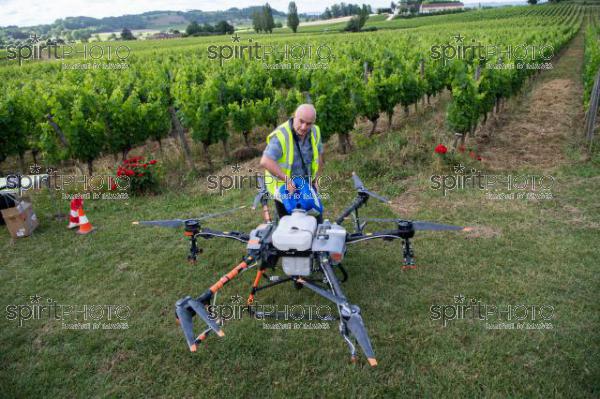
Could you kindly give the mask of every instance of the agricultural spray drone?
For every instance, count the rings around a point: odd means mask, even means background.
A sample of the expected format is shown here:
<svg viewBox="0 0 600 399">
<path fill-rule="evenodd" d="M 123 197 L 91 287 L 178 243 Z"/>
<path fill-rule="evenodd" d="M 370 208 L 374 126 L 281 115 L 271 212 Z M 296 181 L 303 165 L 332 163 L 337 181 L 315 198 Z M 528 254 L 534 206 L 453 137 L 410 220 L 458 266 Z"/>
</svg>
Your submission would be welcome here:
<svg viewBox="0 0 600 399">
<path fill-rule="evenodd" d="M 382 219 L 360 218 L 358 211 L 371 197 L 386 203 L 387 199 L 366 189 L 359 177 L 353 173 L 352 177 L 357 194 L 355 199 L 333 223 L 327 220 L 318 225 L 316 218 L 299 209 L 275 222 L 271 219 L 268 204 L 270 196 L 265 188 L 264 181 L 259 178 L 259 191 L 254 200 L 253 210 L 261 203 L 264 222 L 247 234 L 235 231 L 216 231 L 202 226 L 204 220 L 233 212 L 244 207 L 235 208 L 224 212 L 186 220 L 180 219 L 132 222 L 141 226 L 184 227 L 186 236 L 190 239 L 189 261 L 194 263 L 201 250 L 197 242 L 198 238 L 210 239 L 215 237 L 233 239 L 246 244 L 247 252 L 242 261 L 197 298 L 187 296 L 177 301 L 175 310 L 177 320 L 183 331 L 190 351 L 195 352 L 198 346 L 212 333 L 220 337 L 224 336 L 221 319 L 209 316 L 209 307 L 214 305 L 217 292 L 236 276 L 253 268 L 258 269 L 247 300 L 248 310 L 254 317 L 263 318 L 276 315 L 260 312 L 253 306 L 255 295 L 260 291 L 289 281 L 298 288 L 307 288 L 336 305 L 339 316 L 327 315 L 321 316 L 321 320 L 339 320 L 339 331 L 351 350 L 351 362 L 356 362 L 357 354 L 356 343 L 361 348 L 371 367 L 378 364 L 361 315 L 360 307 L 348 301 L 341 288 L 341 283 L 349 277 L 342 264 L 348 245 L 374 239 L 393 240 L 402 239 L 404 269 L 416 268 L 410 240 L 417 230 L 468 230 L 462 227 L 428 222 L 397 219 Z M 394 228 L 365 234 L 364 229 L 368 221 L 393 224 Z M 196 314 L 207 327 L 198 336 L 193 332 L 193 318 Z M 349 232 L 341 225 L 349 215 L 353 216 L 353 232 Z M 268 275 L 266 270 L 276 270 L 280 258 L 284 276 Z M 343 275 L 341 282 L 335 272 L 336 268 Z M 266 280 L 266 284 L 260 285 L 262 279 Z"/>
</svg>

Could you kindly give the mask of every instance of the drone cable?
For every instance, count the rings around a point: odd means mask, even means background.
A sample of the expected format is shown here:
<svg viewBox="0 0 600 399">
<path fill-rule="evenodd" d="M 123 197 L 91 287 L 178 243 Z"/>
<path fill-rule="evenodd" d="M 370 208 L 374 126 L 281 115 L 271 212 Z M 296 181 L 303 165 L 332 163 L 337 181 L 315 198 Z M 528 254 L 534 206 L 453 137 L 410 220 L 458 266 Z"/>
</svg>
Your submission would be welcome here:
<svg viewBox="0 0 600 399">
<path fill-rule="evenodd" d="M 377 235 L 375 236 L 371 236 L 354 240 L 352 241 L 348 241 L 347 244 L 351 244 L 359 242 L 377 238 L 392 238 L 397 239 L 400 237 L 393 235 Z"/>
</svg>

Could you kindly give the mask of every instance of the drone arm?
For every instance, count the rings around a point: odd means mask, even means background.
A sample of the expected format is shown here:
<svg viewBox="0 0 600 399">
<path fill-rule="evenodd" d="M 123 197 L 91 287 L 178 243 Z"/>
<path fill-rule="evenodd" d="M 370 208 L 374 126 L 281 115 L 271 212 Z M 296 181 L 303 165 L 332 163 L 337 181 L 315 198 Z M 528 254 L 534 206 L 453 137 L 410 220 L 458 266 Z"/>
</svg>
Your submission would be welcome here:
<svg viewBox="0 0 600 399">
<path fill-rule="evenodd" d="M 244 233 L 233 231 L 221 231 L 213 230 L 208 228 L 204 228 L 195 235 L 207 239 L 215 237 L 226 238 L 233 239 L 242 242 L 247 243 L 249 239 L 248 235 Z"/>
<path fill-rule="evenodd" d="M 211 300 L 214 294 L 218 291 L 226 284 L 234 278 L 239 274 L 255 266 L 257 262 L 255 258 L 249 255 L 245 257 L 243 261 L 226 274 L 224 275 L 199 297 L 198 296 L 197 301 L 206 304 Z"/>
<path fill-rule="evenodd" d="M 339 224 L 343 223 L 343 220 L 354 211 L 363 205 L 367 201 L 368 197 L 368 195 L 364 195 L 360 193 L 359 194 L 350 206 L 346 209 L 344 211 L 336 220 L 336 223 Z"/>
</svg>

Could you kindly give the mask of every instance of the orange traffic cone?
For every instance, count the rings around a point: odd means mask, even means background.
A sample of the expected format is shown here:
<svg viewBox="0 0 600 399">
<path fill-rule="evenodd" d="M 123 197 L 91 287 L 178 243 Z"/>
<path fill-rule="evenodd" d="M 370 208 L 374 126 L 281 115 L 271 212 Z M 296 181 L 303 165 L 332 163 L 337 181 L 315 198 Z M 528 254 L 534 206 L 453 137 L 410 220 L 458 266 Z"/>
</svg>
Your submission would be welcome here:
<svg viewBox="0 0 600 399">
<path fill-rule="evenodd" d="M 82 235 L 87 234 L 93 231 L 94 229 L 88 219 L 84 212 L 83 207 L 80 207 L 78 211 L 79 223 L 79 229 L 76 233 Z"/>
<path fill-rule="evenodd" d="M 71 201 L 70 208 L 71 206 L 70 213 L 70 221 L 69 219 L 68 229 L 72 229 L 79 226 L 79 215 L 78 211 L 81 206 L 82 208 L 83 202 L 84 201 L 81 199 L 76 198 Z"/>
</svg>

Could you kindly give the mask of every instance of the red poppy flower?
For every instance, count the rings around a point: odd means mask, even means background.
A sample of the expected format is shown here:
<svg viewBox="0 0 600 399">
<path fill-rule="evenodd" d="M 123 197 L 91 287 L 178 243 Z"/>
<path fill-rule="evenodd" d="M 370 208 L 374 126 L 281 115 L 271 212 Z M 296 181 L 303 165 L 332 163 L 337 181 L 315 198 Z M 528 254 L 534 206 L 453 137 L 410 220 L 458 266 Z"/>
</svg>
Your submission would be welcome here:
<svg viewBox="0 0 600 399">
<path fill-rule="evenodd" d="M 157 163 L 157 160 L 152 160 L 148 163 L 151 165 L 153 165 Z"/>
<path fill-rule="evenodd" d="M 477 160 L 480 161 L 482 161 L 482 157 L 481 156 L 477 156 Z"/>
<path fill-rule="evenodd" d="M 464 153 L 465 151 L 465 147 L 466 146 L 463 145 L 459 146 L 458 150 L 460 153 Z"/>
<path fill-rule="evenodd" d="M 130 177 L 134 175 L 135 175 L 135 172 L 133 170 L 129 170 L 129 169 L 125 171 L 125 174 Z"/>
<path fill-rule="evenodd" d="M 144 173 L 140 173 L 136 176 L 140 177 L 144 176 Z"/>
<path fill-rule="evenodd" d="M 437 145 L 439 146 L 436 146 L 434 151 L 439 154 L 445 154 L 447 151 L 447 147 L 441 144 Z"/>
<path fill-rule="evenodd" d="M 113 182 L 110 189 L 112 191 L 116 190 L 117 186 L 116 187 L 116 183 Z"/>
<path fill-rule="evenodd" d="M 476 154 L 472 151 L 469 152 L 469 157 L 473 158 L 474 159 L 476 155 L 474 155 Z"/>
<path fill-rule="evenodd" d="M 119 177 L 123 175 L 123 171 L 120 167 L 117 172 L 117 176 Z"/>
</svg>

